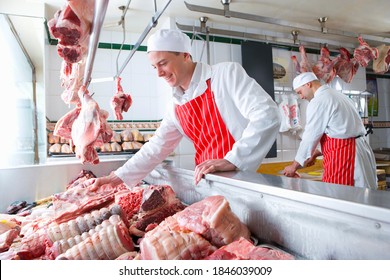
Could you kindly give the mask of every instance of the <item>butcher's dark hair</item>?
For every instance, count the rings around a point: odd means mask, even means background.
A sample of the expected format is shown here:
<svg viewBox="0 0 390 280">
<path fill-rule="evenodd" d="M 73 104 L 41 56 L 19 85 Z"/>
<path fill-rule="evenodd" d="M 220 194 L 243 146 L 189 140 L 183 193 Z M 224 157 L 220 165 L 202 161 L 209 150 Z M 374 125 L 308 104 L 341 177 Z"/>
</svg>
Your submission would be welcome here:
<svg viewBox="0 0 390 280">
<path fill-rule="evenodd" d="M 168 52 L 175 54 L 177 56 L 183 52 L 169 51 Z M 192 61 L 192 56 L 193 55 L 189 54 L 191 59 Z"/>
</svg>

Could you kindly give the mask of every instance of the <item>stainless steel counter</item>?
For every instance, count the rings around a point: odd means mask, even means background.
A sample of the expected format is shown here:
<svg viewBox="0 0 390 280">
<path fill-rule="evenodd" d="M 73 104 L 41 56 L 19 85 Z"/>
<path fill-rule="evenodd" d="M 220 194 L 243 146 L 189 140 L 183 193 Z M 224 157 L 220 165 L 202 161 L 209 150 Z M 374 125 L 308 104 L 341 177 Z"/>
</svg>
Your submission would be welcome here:
<svg viewBox="0 0 390 280">
<path fill-rule="evenodd" d="M 208 196 L 217 194 L 225 196 L 229 202 L 233 211 L 237 214 L 242 221 L 248 225 L 253 235 L 263 242 L 275 244 L 287 250 L 304 259 L 390 259 L 390 192 L 354 188 L 299 179 L 244 172 L 230 172 L 206 175 L 197 187 L 193 185 L 193 171 L 179 168 L 170 163 L 166 163 L 153 170 L 146 179 L 147 182 L 157 184 L 168 184 L 172 186 L 180 199 L 189 204 L 200 200 Z"/>
<path fill-rule="evenodd" d="M 150 184 L 170 184 L 180 199 L 189 205 L 211 195 L 224 195 L 229 202 L 232 209 L 242 221 L 248 225 L 253 235 L 263 242 L 277 245 L 304 259 L 390 259 L 390 192 L 347 187 L 306 180 L 244 172 L 228 172 L 207 175 L 196 187 L 193 183 L 194 168 L 193 156 L 171 157 L 152 171 L 145 179 Z M 78 162 L 58 162 L 45 165 L 0 169 L 0 210 L 4 211 L 9 204 L 16 200 L 33 201 L 64 190 L 67 183 L 71 180 L 83 169 L 89 169 L 99 176 L 106 175 L 125 163 L 126 159 L 106 159 L 98 165 L 83 165 Z"/>
</svg>

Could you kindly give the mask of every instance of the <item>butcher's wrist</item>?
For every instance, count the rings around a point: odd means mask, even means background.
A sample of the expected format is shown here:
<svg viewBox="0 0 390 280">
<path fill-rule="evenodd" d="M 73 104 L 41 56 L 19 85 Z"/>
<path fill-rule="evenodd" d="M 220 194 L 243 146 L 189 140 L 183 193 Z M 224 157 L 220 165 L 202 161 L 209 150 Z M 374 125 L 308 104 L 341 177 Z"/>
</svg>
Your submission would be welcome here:
<svg viewBox="0 0 390 280">
<path fill-rule="evenodd" d="M 111 185 L 118 185 L 124 182 L 117 176 L 116 176 L 114 172 L 111 172 L 107 177 L 107 179 Z"/>
</svg>

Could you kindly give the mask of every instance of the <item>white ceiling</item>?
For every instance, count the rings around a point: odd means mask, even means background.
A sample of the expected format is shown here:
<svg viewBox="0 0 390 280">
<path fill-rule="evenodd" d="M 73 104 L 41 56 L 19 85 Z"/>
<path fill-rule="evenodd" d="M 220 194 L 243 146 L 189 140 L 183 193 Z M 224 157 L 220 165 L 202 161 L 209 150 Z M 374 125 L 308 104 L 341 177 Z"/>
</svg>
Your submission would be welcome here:
<svg viewBox="0 0 390 280">
<path fill-rule="evenodd" d="M 231 0 L 230 7 L 231 11 L 256 15 L 293 24 L 307 25 L 320 30 L 320 25 L 318 18 L 327 16 L 326 29 L 359 35 L 363 34 L 369 39 L 368 35 L 375 36 L 375 41 L 366 39 L 370 45 L 376 46 L 384 42 L 390 46 L 390 1 L 386 0 L 325 0 L 251 0 Z M 166 17 L 175 18 L 176 22 L 187 25 L 200 25 L 199 17 L 209 17 L 206 25 L 215 28 L 224 29 L 229 28 L 233 30 L 242 29 L 249 33 L 266 33 L 272 32 L 293 42 L 291 31 L 297 28 L 227 17 L 190 11 L 185 5 L 184 0 L 172 0 L 158 22 L 163 22 Z M 141 34 L 150 22 L 152 17 L 155 13 L 155 2 L 159 12 L 169 0 L 131 0 L 126 16 L 126 31 Z M 66 0 L 1 0 L 3 8 L 8 6 L 3 4 L 18 3 L 17 10 L 7 10 L 0 7 L 0 12 L 31 16 L 39 16 L 39 11 L 30 7 L 32 6 L 46 4 L 49 14 L 53 14 L 65 4 Z M 356 37 L 334 35 L 300 29 L 299 31 L 298 40 L 313 39 L 318 42 L 329 43 L 345 47 L 358 46 L 358 41 Z M 118 7 L 127 5 L 130 0 L 110 0 L 105 19 L 105 26 L 112 26 L 108 30 L 122 30 L 122 26 L 117 25 L 123 13 Z M 31 36 L 38 37 L 31 29 L 31 19 L 23 17 L 11 17 L 19 33 L 30 38 L 26 41 L 32 42 Z M 186 0 L 186 2 L 195 5 L 209 7 L 222 10 L 223 6 L 220 0 Z"/>
</svg>

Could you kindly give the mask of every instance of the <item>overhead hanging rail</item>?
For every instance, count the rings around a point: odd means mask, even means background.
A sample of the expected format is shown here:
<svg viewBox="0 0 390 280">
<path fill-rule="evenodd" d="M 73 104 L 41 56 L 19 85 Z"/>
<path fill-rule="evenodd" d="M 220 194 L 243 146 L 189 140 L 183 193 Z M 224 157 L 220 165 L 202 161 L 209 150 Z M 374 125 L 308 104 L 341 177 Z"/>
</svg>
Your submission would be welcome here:
<svg viewBox="0 0 390 280">
<path fill-rule="evenodd" d="M 95 0 L 95 4 L 93 20 L 90 35 L 89 41 L 88 52 L 85 69 L 84 74 L 83 84 L 85 87 L 86 91 L 90 83 L 91 79 L 92 70 L 96 52 L 98 46 L 100 33 L 102 27 L 106 12 L 109 0 Z"/>
<path fill-rule="evenodd" d="M 151 29 L 157 25 L 158 20 L 163 13 L 171 2 L 173 0 L 168 0 L 164 7 L 161 11 L 157 11 L 157 6 L 155 0 L 155 9 L 156 11 L 151 20 L 141 35 L 123 64 L 119 71 L 117 72 L 116 77 L 119 77 L 133 56 L 143 41 L 149 33 Z"/>
<path fill-rule="evenodd" d="M 251 14 L 231 11 L 229 6 L 231 1 L 229 0 L 221 0 L 224 9 L 218 9 L 214 8 L 190 4 L 185 1 L 184 2 L 187 8 L 191 11 L 204 13 L 209 14 L 213 14 L 230 18 L 235 18 L 253 21 L 275 25 L 293 28 L 293 29 L 304 30 L 319 32 L 325 34 L 337 35 L 347 37 L 356 38 L 360 36 L 365 40 L 376 41 L 382 43 L 390 43 L 390 38 L 386 37 L 364 34 L 362 34 L 334 29 L 329 29 L 324 26 L 325 22 L 327 18 L 323 17 L 318 19 L 321 25 L 322 26 L 313 26 L 305 24 L 300 23 L 296 23 L 284 20 L 272 18 Z"/>
<path fill-rule="evenodd" d="M 337 51 L 340 47 L 340 43 L 336 41 L 330 40 L 325 40 L 318 38 L 313 38 L 301 36 L 298 41 L 298 35 L 296 31 L 292 31 L 293 41 L 291 38 L 287 38 L 285 34 L 281 34 L 277 38 L 274 31 L 272 36 L 265 33 L 252 33 L 229 30 L 219 29 L 215 28 L 207 27 L 207 34 L 202 27 L 193 26 L 180 24 L 176 22 L 176 26 L 181 30 L 187 32 L 196 32 L 197 34 L 212 35 L 217 35 L 224 37 L 240 39 L 245 40 L 251 40 L 282 45 L 285 46 L 298 47 L 300 43 L 304 43 L 306 47 L 313 49 L 319 49 L 326 44 L 329 50 Z M 347 48 L 354 48 L 355 46 L 351 43 L 343 43 L 343 46 Z"/>
</svg>

